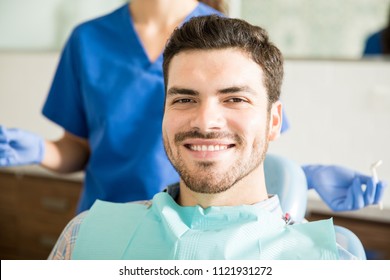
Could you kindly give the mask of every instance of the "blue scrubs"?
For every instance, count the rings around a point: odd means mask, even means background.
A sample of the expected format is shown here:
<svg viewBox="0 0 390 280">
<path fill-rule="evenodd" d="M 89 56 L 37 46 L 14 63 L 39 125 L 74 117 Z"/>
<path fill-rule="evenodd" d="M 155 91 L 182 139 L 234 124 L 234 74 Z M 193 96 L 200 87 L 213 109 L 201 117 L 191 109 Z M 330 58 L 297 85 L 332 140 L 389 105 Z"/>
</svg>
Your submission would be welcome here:
<svg viewBox="0 0 390 280">
<path fill-rule="evenodd" d="M 91 154 L 86 169 L 84 186 L 78 207 L 78 212 L 89 209 L 96 199 L 114 202 L 124 202 L 149 199 L 168 185 L 179 181 L 179 177 L 167 158 L 163 147 L 162 136 L 162 124 L 164 97 L 164 91 L 162 67 L 162 53 L 154 63 L 150 61 L 135 30 L 127 4 L 109 14 L 80 25 L 74 30 L 65 46 L 47 99 L 42 112 L 49 119 L 61 126 L 72 134 L 88 139 L 91 150 Z M 185 20 L 197 16 L 218 13 L 217 11 L 199 2 L 196 8 Z"/>
<path fill-rule="evenodd" d="M 373 34 L 372 34 L 366 39 L 363 54 L 364 56 L 373 55 L 379 55 L 383 54 L 382 44 L 381 41 L 382 40 L 381 38 L 383 30 L 381 30 L 377 32 Z"/>
</svg>

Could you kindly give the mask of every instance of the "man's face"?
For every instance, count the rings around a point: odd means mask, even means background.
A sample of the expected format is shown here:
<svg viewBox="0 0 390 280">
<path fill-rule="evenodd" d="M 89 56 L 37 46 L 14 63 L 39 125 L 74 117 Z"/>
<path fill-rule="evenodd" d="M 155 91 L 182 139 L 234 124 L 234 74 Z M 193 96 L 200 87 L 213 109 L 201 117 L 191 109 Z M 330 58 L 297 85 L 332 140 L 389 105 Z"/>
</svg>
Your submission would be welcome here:
<svg viewBox="0 0 390 280">
<path fill-rule="evenodd" d="M 268 101 L 266 89 L 263 83 L 263 70 L 247 54 L 236 49 L 231 48 L 219 50 L 205 50 L 187 51 L 180 53 L 172 58 L 168 71 L 167 91 L 163 129 L 164 144 L 168 157 L 180 175 L 182 180 L 188 188 L 195 192 L 202 193 L 218 193 L 227 190 L 242 179 L 247 179 L 255 169 L 261 168 L 269 140 L 273 140 L 278 133 L 270 132 L 269 125 L 276 122 L 271 115 L 271 120 L 267 110 Z"/>
</svg>

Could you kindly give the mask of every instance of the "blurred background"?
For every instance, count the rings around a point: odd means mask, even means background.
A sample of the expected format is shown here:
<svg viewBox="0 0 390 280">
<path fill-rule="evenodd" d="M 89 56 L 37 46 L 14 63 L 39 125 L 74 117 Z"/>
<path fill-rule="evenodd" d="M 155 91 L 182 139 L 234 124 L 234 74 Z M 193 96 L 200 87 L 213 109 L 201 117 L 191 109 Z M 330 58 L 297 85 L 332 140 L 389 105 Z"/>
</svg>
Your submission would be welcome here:
<svg viewBox="0 0 390 280">
<path fill-rule="evenodd" d="M 272 40 L 282 51 L 286 59 L 282 99 L 291 127 L 280 139 L 270 145 L 270 152 L 284 155 L 302 164 L 307 163 L 340 164 L 368 174 L 370 165 L 379 159 L 383 160 L 383 165 L 377 169 L 379 177 L 390 183 L 390 59 L 385 55 L 363 56 L 365 41 L 369 35 L 385 27 L 388 22 L 390 0 L 230 0 L 228 4 L 230 16 L 242 18 L 267 29 Z M 126 2 L 121 0 L 0 0 L 0 124 L 10 127 L 19 127 L 35 132 L 47 138 L 55 139 L 61 135 L 62 130 L 41 116 L 41 109 L 53 77 L 61 50 L 72 29 L 79 23 L 111 11 Z M 83 173 L 60 177 L 35 166 L 16 168 L 4 168 L 0 170 L 0 258 L 5 259 L 35 259 L 46 258 L 63 227 L 74 215 Z M 354 212 L 335 213 L 330 211 L 314 192 L 309 191 L 308 219 L 316 219 L 333 216 L 336 222 L 353 230 L 361 238 L 369 259 L 390 259 L 390 192 L 387 187 L 382 210 L 373 206 Z"/>
<path fill-rule="evenodd" d="M 288 58 L 343 59 L 360 59 L 363 52 L 364 42 L 368 35 L 385 26 L 388 20 L 389 0 L 260 0 L 229 0 L 228 4 L 230 16 L 243 18 L 268 30 L 272 39 Z M 109 12 L 127 1 L 121 0 L 8 0 L 0 0 L 0 50 L 5 51 L 59 51 L 63 46 L 73 27 L 81 22 Z"/>
</svg>

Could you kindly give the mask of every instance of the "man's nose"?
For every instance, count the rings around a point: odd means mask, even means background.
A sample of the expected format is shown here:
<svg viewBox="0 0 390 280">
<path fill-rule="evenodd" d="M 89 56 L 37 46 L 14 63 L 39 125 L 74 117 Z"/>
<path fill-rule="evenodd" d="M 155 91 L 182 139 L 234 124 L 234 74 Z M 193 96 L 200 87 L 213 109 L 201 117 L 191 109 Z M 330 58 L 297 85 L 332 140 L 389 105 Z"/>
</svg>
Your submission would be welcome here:
<svg viewBox="0 0 390 280">
<path fill-rule="evenodd" d="M 207 132 L 208 131 L 213 131 L 222 129 L 226 123 L 223 107 L 218 102 L 214 101 L 201 102 L 198 107 L 195 111 L 191 121 L 191 127 L 198 130 Z"/>
</svg>

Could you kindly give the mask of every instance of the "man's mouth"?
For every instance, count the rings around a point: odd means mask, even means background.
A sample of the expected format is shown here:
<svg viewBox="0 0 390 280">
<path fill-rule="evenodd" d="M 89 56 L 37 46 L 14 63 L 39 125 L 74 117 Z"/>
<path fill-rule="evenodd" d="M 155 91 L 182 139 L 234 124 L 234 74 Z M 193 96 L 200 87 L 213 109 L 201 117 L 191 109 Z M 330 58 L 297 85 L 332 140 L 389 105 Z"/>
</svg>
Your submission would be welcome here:
<svg viewBox="0 0 390 280">
<path fill-rule="evenodd" d="M 207 152 L 220 151 L 225 150 L 231 148 L 235 146 L 234 144 L 230 144 L 226 145 L 225 144 L 207 145 L 199 145 L 185 144 L 184 146 L 189 149 L 193 151 L 209 151 Z"/>
</svg>

